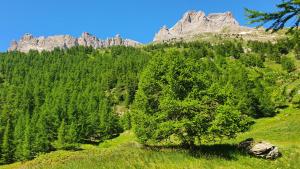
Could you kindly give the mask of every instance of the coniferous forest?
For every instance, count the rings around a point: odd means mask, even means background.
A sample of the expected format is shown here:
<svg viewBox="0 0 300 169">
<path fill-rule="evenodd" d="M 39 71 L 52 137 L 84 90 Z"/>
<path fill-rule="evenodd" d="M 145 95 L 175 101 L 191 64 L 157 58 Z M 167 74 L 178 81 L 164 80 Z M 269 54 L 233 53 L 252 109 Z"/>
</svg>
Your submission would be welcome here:
<svg viewBox="0 0 300 169">
<path fill-rule="evenodd" d="M 1 163 L 8 163 L 32 158 L 41 152 L 48 152 L 57 149 L 74 149 L 78 143 L 98 143 L 99 141 L 115 137 L 123 130 L 120 120 L 119 115 L 115 113 L 115 106 L 120 104 L 127 108 L 133 101 L 135 92 L 137 88 L 139 74 L 149 59 L 149 55 L 145 52 L 139 49 L 120 47 L 100 51 L 89 48 L 78 47 L 64 51 L 58 49 L 52 52 L 45 52 L 39 53 L 34 51 L 24 54 L 16 52 L 1 54 L 0 58 L 1 68 L 1 119 Z"/>
<path fill-rule="evenodd" d="M 1 164 L 31 159 L 42 153 L 61 149 L 76 150 L 83 143 L 96 144 L 115 137 L 125 130 L 132 129 L 136 134 L 140 142 L 147 145 L 153 145 L 176 144 L 191 148 L 202 143 L 211 143 L 225 139 L 236 137 L 238 133 L 247 131 L 257 118 L 274 116 L 280 108 L 285 107 L 288 100 L 296 93 L 292 91 L 287 96 L 285 83 L 290 80 L 300 78 L 293 72 L 296 68 L 295 61 L 286 55 L 295 49 L 285 43 L 297 43 L 297 41 L 282 40 L 277 43 L 235 40 L 223 40 L 214 44 L 200 41 L 186 43 L 182 42 L 163 44 L 155 44 L 137 48 L 129 47 L 115 47 L 103 49 L 98 49 L 79 47 L 63 50 L 57 49 L 51 52 L 43 52 L 31 51 L 27 54 L 18 52 L 0 53 L 0 144 Z M 267 62 L 280 64 L 284 72 L 279 72 L 267 66 Z M 299 105 L 299 101 L 294 100 L 294 105 Z"/>
</svg>

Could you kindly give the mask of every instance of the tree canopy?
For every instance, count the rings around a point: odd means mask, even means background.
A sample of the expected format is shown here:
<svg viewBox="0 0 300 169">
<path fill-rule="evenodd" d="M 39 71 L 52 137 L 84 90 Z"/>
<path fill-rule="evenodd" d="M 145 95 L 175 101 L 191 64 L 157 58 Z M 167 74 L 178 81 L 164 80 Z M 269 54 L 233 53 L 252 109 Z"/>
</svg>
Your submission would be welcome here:
<svg viewBox="0 0 300 169">
<path fill-rule="evenodd" d="M 263 73 L 255 74 L 253 70 L 264 69 L 264 59 L 256 54 L 244 53 L 244 50 L 237 50 L 238 42 L 233 43 L 229 42 L 224 42 L 221 44 L 212 46 L 207 43 L 190 44 L 184 45 L 180 48 L 168 48 L 156 54 L 143 72 L 140 81 L 133 108 L 134 123 L 134 129 L 140 141 L 146 144 L 170 144 L 179 143 L 188 147 L 207 142 L 212 142 L 226 138 L 234 138 L 240 132 L 244 132 L 252 125 L 252 118 L 268 116 L 274 115 L 276 106 L 271 97 L 272 90 L 276 87 L 271 83 L 265 80 Z M 249 56 L 249 60 L 256 59 L 257 61 L 250 63 L 244 59 Z"/>
</svg>

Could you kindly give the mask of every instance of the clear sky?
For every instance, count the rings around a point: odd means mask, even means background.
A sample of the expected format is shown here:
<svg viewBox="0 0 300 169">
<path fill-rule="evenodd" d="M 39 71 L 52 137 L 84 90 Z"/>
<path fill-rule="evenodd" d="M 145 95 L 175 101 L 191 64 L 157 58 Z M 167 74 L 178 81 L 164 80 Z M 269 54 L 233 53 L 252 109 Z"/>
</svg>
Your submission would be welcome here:
<svg viewBox="0 0 300 169">
<path fill-rule="evenodd" d="M 17 41 L 24 33 L 30 33 L 36 36 L 46 36 L 60 34 L 67 34 L 78 37 L 83 32 L 89 32 L 103 39 L 119 34 L 123 37 L 133 39 L 145 43 L 152 41 L 155 34 L 163 25 L 172 26 L 179 20 L 186 11 L 191 10 L 201 10 L 207 13 L 232 11 L 235 17 L 242 25 L 246 25 L 247 21 L 245 17 L 244 7 L 265 11 L 271 11 L 275 9 L 275 4 L 281 0 L 105 0 L 14 0 L 0 0 L 0 51 L 6 51 L 12 39 Z"/>
</svg>

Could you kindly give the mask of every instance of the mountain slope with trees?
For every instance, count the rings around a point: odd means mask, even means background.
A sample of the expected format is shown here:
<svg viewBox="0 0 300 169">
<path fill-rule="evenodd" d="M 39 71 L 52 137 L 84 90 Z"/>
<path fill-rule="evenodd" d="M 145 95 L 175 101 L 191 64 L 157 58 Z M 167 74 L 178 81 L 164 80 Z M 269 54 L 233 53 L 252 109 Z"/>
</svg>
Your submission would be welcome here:
<svg viewBox="0 0 300 169">
<path fill-rule="evenodd" d="M 298 86 L 287 94 L 286 82 L 299 78 L 297 62 L 291 55 L 289 46 L 285 45 L 286 41 L 281 41 L 275 44 L 263 42 L 232 40 L 224 40 L 213 44 L 204 42 L 177 43 L 149 45 L 141 48 L 123 47 L 116 47 L 98 50 L 91 48 L 77 47 L 65 50 L 57 49 L 51 52 L 41 52 L 31 51 L 27 54 L 16 52 L 1 53 L 0 60 L 1 83 L 0 88 L 0 122 L 1 164 L 10 163 L 16 161 L 22 161 L 36 157 L 39 153 L 63 149 L 77 150 L 82 143 L 98 144 L 103 141 L 118 136 L 123 130 L 134 129 L 140 141 L 151 145 L 170 144 L 181 144 L 192 147 L 203 142 L 213 142 L 219 139 L 228 138 L 233 138 L 240 132 L 246 131 L 255 118 L 275 115 L 278 109 L 286 106 L 289 100 L 297 94 Z M 273 69 L 270 63 L 278 65 L 280 69 Z M 294 99 L 295 104 L 299 103 Z"/>
<path fill-rule="evenodd" d="M 91 48 L 78 47 L 66 50 L 61 50 L 57 49 L 52 52 L 44 52 L 40 53 L 33 51 L 26 54 L 17 52 L 3 53 L 0 57 L 0 67 L 1 77 L 0 94 L 0 122 L 1 163 L 9 163 L 15 161 L 20 161 L 33 158 L 41 152 L 48 152 L 57 149 L 76 149 L 79 143 L 91 143 L 96 144 L 103 140 L 115 137 L 123 130 L 118 114 L 115 111 L 115 105 L 122 104 L 128 107 L 132 102 L 137 87 L 139 74 L 150 57 L 146 52 L 133 48 L 117 47 L 99 51 Z M 117 89 L 123 93 L 116 95 L 110 91 Z"/>
</svg>

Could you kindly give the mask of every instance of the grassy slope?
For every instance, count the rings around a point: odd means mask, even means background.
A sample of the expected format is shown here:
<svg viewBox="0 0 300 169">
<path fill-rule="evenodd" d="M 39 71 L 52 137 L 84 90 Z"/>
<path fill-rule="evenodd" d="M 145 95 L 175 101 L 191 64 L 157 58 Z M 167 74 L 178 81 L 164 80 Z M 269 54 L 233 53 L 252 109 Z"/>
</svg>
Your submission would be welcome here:
<svg viewBox="0 0 300 169">
<path fill-rule="evenodd" d="M 163 168 L 168 169 L 172 168 L 176 169 L 189 168 L 231 168 L 229 169 L 240 168 L 245 169 L 250 168 L 254 168 L 258 169 L 263 168 L 298 168 L 300 165 L 300 110 L 290 108 L 285 110 L 275 117 L 269 118 L 259 119 L 249 132 L 241 134 L 237 139 L 229 141 L 224 145 L 205 146 L 199 151 L 197 156 L 191 154 L 184 150 L 160 149 L 154 149 L 144 148 L 136 142 L 136 139 L 133 133 L 128 131 L 124 133 L 119 137 L 110 141 L 106 141 L 99 146 L 82 145 L 83 150 L 74 152 L 66 151 L 58 151 L 43 155 L 31 161 L 23 163 L 17 163 L 10 165 L 0 167 L 0 169 L 15 169 L 19 168 L 25 169 L 29 168 L 54 169 L 76 169 L 125 168 Z M 272 161 L 254 158 L 238 152 L 232 144 L 237 143 L 242 140 L 253 136 L 257 140 L 266 140 L 278 146 L 284 155 L 277 160 Z"/>
</svg>

